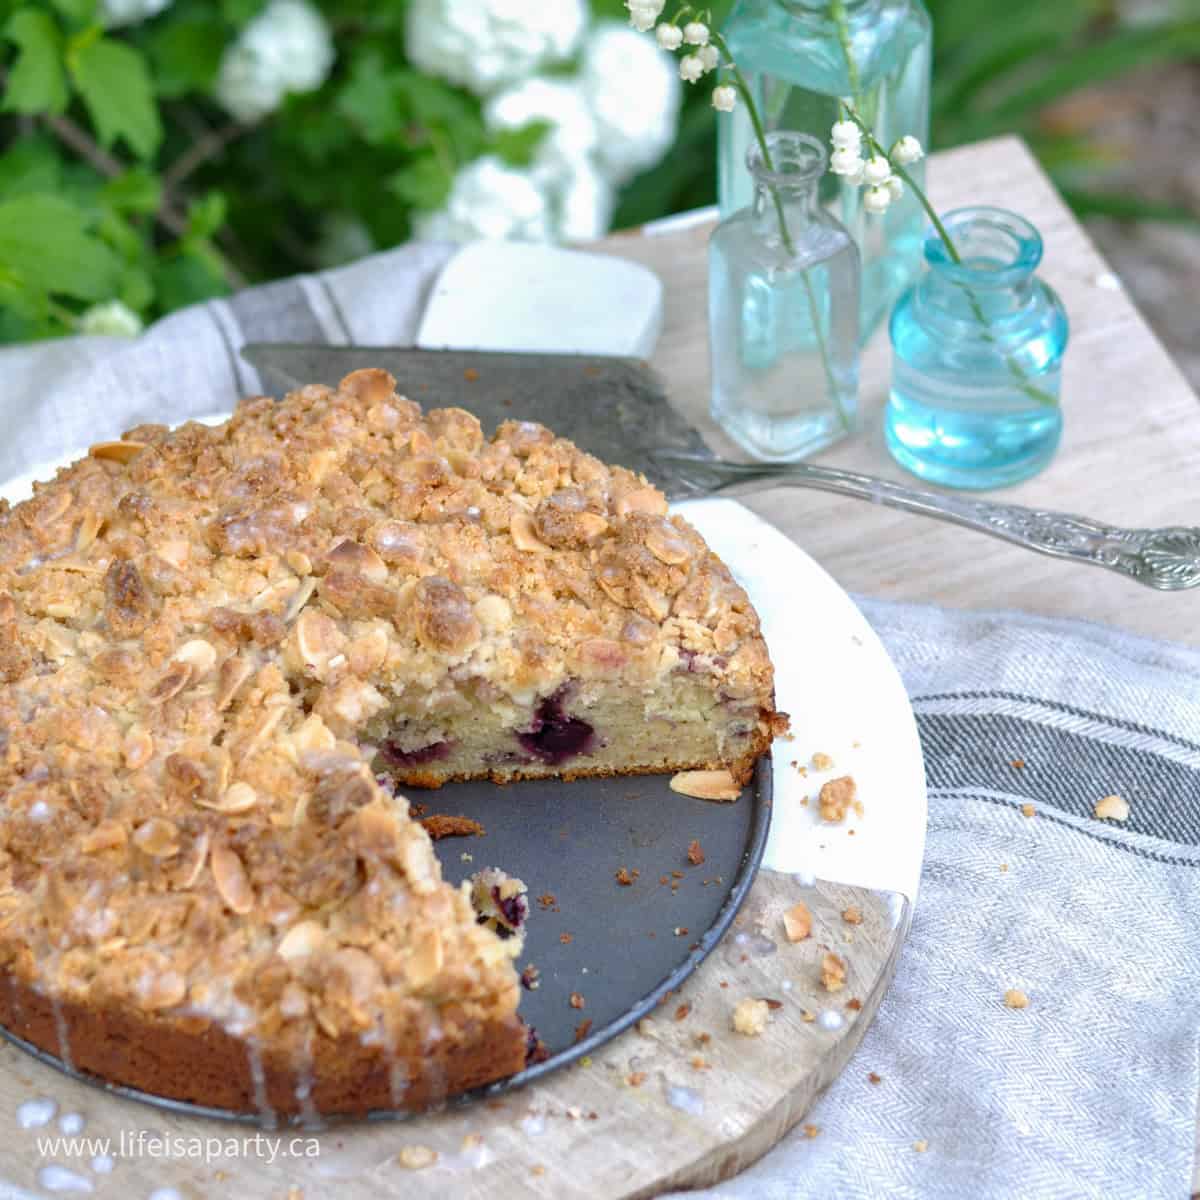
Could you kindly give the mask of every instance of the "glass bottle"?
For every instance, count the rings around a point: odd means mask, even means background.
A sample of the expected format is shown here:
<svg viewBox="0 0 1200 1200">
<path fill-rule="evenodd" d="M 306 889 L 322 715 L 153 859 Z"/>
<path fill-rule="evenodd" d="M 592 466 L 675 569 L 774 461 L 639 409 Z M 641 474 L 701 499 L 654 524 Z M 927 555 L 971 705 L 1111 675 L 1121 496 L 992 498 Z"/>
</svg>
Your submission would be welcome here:
<svg viewBox="0 0 1200 1200">
<path fill-rule="evenodd" d="M 746 78 L 766 128 L 805 132 L 827 143 L 842 100 L 850 100 L 885 148 L 909 133 L 928 145 L 932 26 L 921 0 L 738 0 L 723 31 L 731 53 Z M 864 190 L 830 174 L 821 184 L 821 200 L 849 230 L 859 248 L 863 265 L 861 336 L 865 340 L 886 315 L 899 295 L 920 273 L 924 221 L 919 203 L 909 191 L 882 216 L 867 215 L 863 207 Z M 745 156 L 754 136 L 746 106 L 741 104 L 718 120 L 718 193 L 721 215 L 726 217 L 750 203 L 754 184 L 744 169 Z M 909 169 L 924 189 L 924 163 Z"/>
<path fill-rule="evenodd" d="M 1039 232 L 1025 218 L 998 208 L 972 207 L 949 212 L 942 220 L 962 262 L 953 262 L 942 239 L 931 230 L 924 247 L 929 272 L 897 303 L 890 323 L 893 357 L 891 389 L 885 416 L 885 435 L 889 451 L 900 464 L 924 479 L 949 486 L 980 489 L 1009 485 L 1040 471 L 1054 455 L 1062 433 L 1061 388 L 1062 361 L 1069 334 L 1068 318 L 1057 294 L 1034 274 L 1044 254 Z"/>
<path fill-rule="evenodd" d="M 808 135 L 779 131 L 767 135 L 769 160 L 757 143 L 751 145 L 746 164 L 757 185 L 752 204 L 720 223 L 710 239 L 709 304 L 713 418 L 732 439 L 757 459 L 792 461 L 830 444 L 855 429 L 857 407 L 859 283 L 858 253 L 846 229 L 818 203 L 817 190 L 828 159 L 823 143 Z"/>
</svg>

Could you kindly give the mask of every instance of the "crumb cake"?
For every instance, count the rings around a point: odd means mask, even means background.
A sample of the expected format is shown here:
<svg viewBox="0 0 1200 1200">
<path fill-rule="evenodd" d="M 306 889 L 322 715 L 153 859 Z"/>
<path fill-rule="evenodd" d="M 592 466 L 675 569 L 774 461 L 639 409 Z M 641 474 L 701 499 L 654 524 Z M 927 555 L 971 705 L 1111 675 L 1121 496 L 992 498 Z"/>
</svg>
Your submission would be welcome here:
<svg viewBox="0 0 1200 1200">
<path fill-rule="evenodd" d="M 93 450 L 15 508 L 0 502 L 0 1024 L 83 1071 L 151 1093 L 224 1109 L 305 1116 L 424 1105 L 523 1068 L 532 1039 L 517 1015 L 522 886 L 495 873 L 455 888 L 444 882 L 428 835 L 395 788 L 479 777 L 498 779 L 724 768 L 743 781 L 783 720 L 773 709 L 772 670 L 753 609 L 724 566 L 646 480 L 600 462 L 538 425 L 509 421 L 487 440 L 476 418 L 457 407 L 423 411 L 399 395 L 386 372 L 363 370 L 330 387 L 244 402 L 226 425 L 142 426 Z"/>
</svg>

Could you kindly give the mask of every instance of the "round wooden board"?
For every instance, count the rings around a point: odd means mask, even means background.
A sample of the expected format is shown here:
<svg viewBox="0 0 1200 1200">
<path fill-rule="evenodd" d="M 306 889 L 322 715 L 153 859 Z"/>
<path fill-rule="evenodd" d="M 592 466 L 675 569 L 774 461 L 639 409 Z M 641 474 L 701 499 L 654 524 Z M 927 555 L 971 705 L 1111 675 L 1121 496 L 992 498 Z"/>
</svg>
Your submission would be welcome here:
<svg viewBox="0 0 1200 1200">
<path fill-rule="evenodd" d="M 55 1162 L 91 1182 L 94 1196 L 140 1200 L 163 1188 L 177 1189 L 171 1200 L 236 1195 L 241 1200 L 348 1200 L 531 1197 L 600 1197 L 627 1200 L 716 1183 L 755 1161 L 791 1129 L 850 1060 L 891 979 L 909 922 L 909 904 L 900 896 L 762 871 L 727 937 L 678 995 L 671 996 L 650 1021 L 616 1039 L 594 1055 L 521 1091 L 484 1102 L 406 1121 L 347 1125 L 319 1133 L 292 1129 L 257 1134 L 243 1126 L 170 1114 L 76 1081 L 7 1045 L 0 1049 L 0 1100 L 13 1130 L 0 1150 L 0 1198 L 20 1200 L 49 1194 L 40 1172 Z M 53 1098 L 61 1114 L 82 1113 L 87 1138 L 111 1138 L 116 1161 L 110 1174 L 92 1171 L 87 1158 L 43 1157 L 37 1139 L 59 1134 L 57 1124 L 22 1130 L 15 1119 L 19 1104 L 41 1096 Z M 759 1038 L 736 1034 L 730 1025 L 733 1008 L 746 996 L 773 1001 L 767 1028 Z M 810 938 L 791 945 L 783 934 L 782 913 L 803 899 L 814 917 Z M 830 950 L 846 960 L 847 978 L 843 989 L 831 994 L 820 984 L 821 959 Z M 403 1165 L 405 1147 L 436 1150 L 437 1162 L 417 1169 Z M 170 1154 L 154 1154 L 148 1138 L 135 1142 L 139 1130 L 172 1138 Z M 863 914 L 861 924 L 848 924 L 841 914 L 853 905 Z"/>
</svg>

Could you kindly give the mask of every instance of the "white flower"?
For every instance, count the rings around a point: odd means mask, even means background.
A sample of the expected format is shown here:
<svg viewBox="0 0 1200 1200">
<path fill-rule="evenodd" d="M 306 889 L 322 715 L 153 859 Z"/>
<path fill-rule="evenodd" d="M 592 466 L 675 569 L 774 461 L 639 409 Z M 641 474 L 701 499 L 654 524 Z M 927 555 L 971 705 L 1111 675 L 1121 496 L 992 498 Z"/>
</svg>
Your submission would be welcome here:
<svg viewBox="0 0 1200 1200">
<path fill-rule="evenodd" d="M 537 241 L 549 240 L 551 229 L 547 199 L 528 171 L 511 168 L 496 156 L 488 155 L 471 162 L 457 173 L 446 206 L 438 212 L 419 215 L 414 222 L 414 235 L 423 240 L 466 242 L 483 238 Z"/>
<path fill-rule="evenodd" d="M 891 155 L 895 162 L 902 166 L 910 165 L 919 161 L 924 157 L 924 151 L 918 139 L 911 135 L 906 135 L 898 140 L 892 150 Z"/>
<path fill-rule="evenodd" d="M 563 78 L 534 77 L 506 88 L 491 98 L 484 107 L 484 120 L 490 130 L 518 130 L 534 122 L 546 122 L 550 127 L 536 153 L 536 163 L 568 162 L 586 157 L 596 145 L 598 138 L 597 126 L 586 96 L 577 82 Z"/>
<path fill-rule="evenodd" d="M 671 51 L 677 50 L 683 43 L 683 34 L 679 27 L 671 24 L 664 23 L 657 26 L 656 33 L 656 39 L 662 50 Z"/>
<path fill-rule="evenodd" d="M 860 173 L 864 170 L 865 164 L 857 148 L 847 148 L 836 148 L 830 158 L 829 168 L 832 173 L 841 176 L 853 176 Z"/>
<path fill-rule="evenodd" d="M 720 63 L 720 52 L 715 45 L 709 44 L 696 51 L 696 55 L 701 61 L 706 71 L 711 71 L 717 68 Z"/>
<path fill-rule="evenodd" d="M 835 150 L 848 149 L 859 150 L 861 145 L 861 132 L 858 126 L 851 121 L 843 120 L 835 123 L 832 128 L 831 135 L 831 140 Z"/>
<path fill-rule="evenodd" d="M 579 159 L 573 165 L 573 170 L 564 176 L 551 198 L 553 232 L 559 241 L 589 241 L 603 236 L 608 232 L 615 207 L 616 197 L 614 188 L 588 159 Z"/>
<path fill-rule="evenodd" d="M 685 25 L 683 31 L 684 39 L 689 45 L 703 46 L 708 44 L 710 35 L 707 25 L 701 22 L 693 21 Z"/>
<path fill-rule="evenodd" d="M 626 0 L 626 7 L 630 13 L 630 24 L 637 30 L 641 32 L 647 32 L 654 28 L 656 22 L 664 6 L 663 0 Z"/>
<path fill-rule="evenodd" d="M 885 213 L 892 201 L 892 195 L 888 186 L 868 186 L 863 195 L 863 204 L 865 209 L 869 214 L 878 215 Z"/>
<path fill-rule="evenodd" d="M 705 73 L 704 63 L 697 54 L 687 54 L 679 60 L 679 76 L 686 82 L 697 82 Z"/>
<path fill-rule="evenodd" d="M 892 175 L 888 180 L 885 186 L 888 188 L 890 197 L 893 202 L 898 201 L 902 198 L 905 192 L 905 186 L 902 180 L 898 177 Z"/>
<path fill-rule="evenodd" d="M 737 100 L 737 90 L 732 86 L 724 85 L 714 88 L 712 95 L 712 106 L 719 111 L 730 112 L 735 108 Z"/>
<path fill-rule="evenodd" d="M 479 95 L 486 95 L 504 84 L 530 76 L 543 65 L 569 58 L 578 46 L 588 19 L 586 0 L 554 0 L 550 3 L 524 0 L 411 0 L 406 20 L 408 58 L 420 70 L 465 87 Z"/>
<path fill-rule="evenodd" d="M 514 85 L 493 97 L 484 107 L 484 119 L 490 129 L 519 129 L 535 121 L 547 122 L 550 127 L 536 151 L 528 174 L 547 199 L 549 233 L 557 240 L 591 240 L 606 234 L 615 206 L 614 189 L 591 160 L 598 141 L 597 125 L 580 85 L 571 79 L 537 77 Z"/>
<path fill-rule="evenodd" d="M 172 0 L 102 0 L 99 13 L 102 23 L 109 28 L 121 27 L 145 21 L 157 15 L 170 6 Z"/>
<path fill-rule="evenodd" d="M 77 329 L 82 334 L 94 336 L 133 337 L 142 331 L 143 323 L 139 316 L 118 299 L 92 305 L 77 318 Z"/>
<path fill-rule="evenodd" d="M 887 158 L 880 155 L 875 155 L 865 163 L 864 178 L 867 184 L 876 187 L 885 185 L 892 175 L 892 169 L 891 164 Z"/>
<path fill-rule="evenodd" d="M 682 89 L 671 59 L 662 54 L 654 42 L 615 22 L 600 22 L 585 41 L 579 81 L 597 125 L 599 135 L 595 153 L 598 164 L 610 181 L 619 184 L 660 161 L 674 141 Z"/>
<path fill-rule="evenodd" d="M 320 87 L 328 75 L 334 59 L 334 49 L 328 28 L 320 14 L 305 0 L 271 0 L 267 7 L 244 28 L 234 44 L 227 48 L 221 62 L 215 89 L 217 99 L 232 116 L 244 122 L 253 121 L 275 110 L 287 93 L 312 91 Z"/>
</svg>

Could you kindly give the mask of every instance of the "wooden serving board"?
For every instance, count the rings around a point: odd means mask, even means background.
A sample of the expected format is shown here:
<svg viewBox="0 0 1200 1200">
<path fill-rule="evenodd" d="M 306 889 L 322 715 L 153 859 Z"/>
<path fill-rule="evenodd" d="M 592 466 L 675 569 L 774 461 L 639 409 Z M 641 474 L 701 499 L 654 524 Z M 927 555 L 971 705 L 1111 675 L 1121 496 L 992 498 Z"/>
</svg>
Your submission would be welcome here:
<svg viewBox="0 0 1200 1200">
<path fill-rule="evenodd" d="M 482 1103 L 404 1121 L 356 1123 L 320 1132 L 297 1129 L 257 1132 L 248 1126 L 171 1114 L 74 1080 L 7 1045 L 0 1047 L 0 1103 L 11 1131 L 0 1150 L 0 1200 L 79 1194 L 134 1200 L 185 1200 L 236 1195 L 241 1200 L 347 1200 L 526 1197 L 650 1197 L 668 1189 L 703 1186 L 727 1178 L 762 1155 L 801 1118 L 854 1052 L 891 978 L 909 921 L 909 906 L 902 897 L 763 871 L 726 938 L 696 975 L 644 1025 L 621 1036 L 596 1054 L 525 1089 Z M 55 1138 L 68 1113 L 83 1117 L 82 1137 L 111 1140 L 112 1169 L 90 1163 L 98 1147 L 81 1156 L 39 1154 L 39 1139 Z M 761 1037 L 734 1033 L 730 1014 L 745 996 L 777 1001 Z M 781 914 L 802 898 L 813 913 L 812 935 L 795 945 L 785 938 Z M 845 960 L 848 980 L 840 991 L 830 994 L 820 983 L 821 959 L 830 950 Z M 58 1103 L 55 1118 L 36 1128 L 22 1128 L 18 1111 L 28 1120 L 31 1101 L 48 1098 Z M 48 1186 L 65 1178 L 46 1171 L 56 1165 L 74 1173 L 91 1192 Z M 172 1139 L 171 1154 L 153 1154 L 152 1133 Z M 841 914 L 854 905 L 863 921 L 853 926 Z"/>
</svg>

